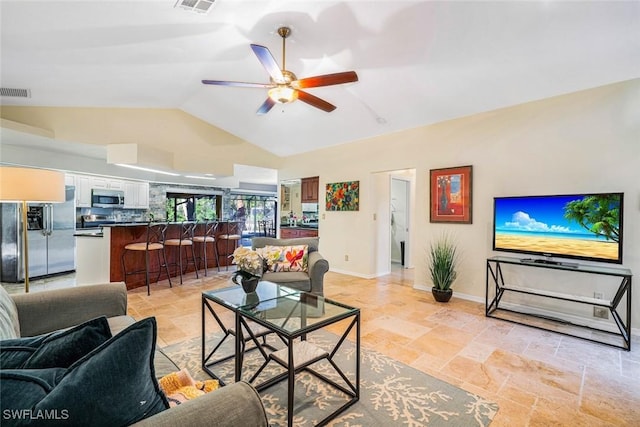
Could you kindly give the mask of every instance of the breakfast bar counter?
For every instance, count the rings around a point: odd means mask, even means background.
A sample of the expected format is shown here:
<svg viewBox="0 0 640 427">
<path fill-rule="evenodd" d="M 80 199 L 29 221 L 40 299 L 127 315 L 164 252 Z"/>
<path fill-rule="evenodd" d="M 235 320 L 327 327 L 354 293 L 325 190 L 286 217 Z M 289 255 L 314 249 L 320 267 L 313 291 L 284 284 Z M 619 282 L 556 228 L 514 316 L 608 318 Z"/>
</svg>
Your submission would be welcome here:
<svg viewBox="0 0 640 427">
<path fill-rule="evenodd" d="M 122 266 L 122 257 L 126 245 L 136 242 L 146 242 L 147 223 L 121 223 L 102 225 L 102 237 L 97 233 L 84 234 L 76 233 L 77 257 L 76 275 L 79 283 L 88 284 L 125 281 Z M 127 271 L 144 270 L 145 260 L 143 253 L 127 255 Z M 144 274 L 129 275 L 126 280 L 127 288 L 131 289 L 146 285 Z M 178 238 L 180 231 L 180 223 L 170 223 L 165 238 Z M 178 260 L 178 251 L 172 248 L 166 251 L 167 261 L 170 266 Z M 226 247 L 222 243 L 219 247 L 221 267 L 230 261 L 225 251 Z M 157 256 L 152 253 L 149 258 L 151 271 L 157 272 L 159 269 Z M 209 247 L 208 268 L 213 268 L 217 267 L 216 261 L 213 250 Z M 178 276 L 180 272 L 175 268 L 169 268 L 171 277 Z M 218 233 L 226 233 L 225 222 L 221 222 Z M 201 255 L 201 245 L 197 245 L 194 249 L 197 257 Z M 162 271 L 159 281 L 167 279 L 166 272 Z M 189 265 L 186 272 L 194 272 L 194 265 Z M 151 275 L 151 281 L 154 283 L 156 274 Z M 204 269 L 204 264 L 199 266 Z M 234 249 L 230 248 L 230 252 Z"/>
</svg>

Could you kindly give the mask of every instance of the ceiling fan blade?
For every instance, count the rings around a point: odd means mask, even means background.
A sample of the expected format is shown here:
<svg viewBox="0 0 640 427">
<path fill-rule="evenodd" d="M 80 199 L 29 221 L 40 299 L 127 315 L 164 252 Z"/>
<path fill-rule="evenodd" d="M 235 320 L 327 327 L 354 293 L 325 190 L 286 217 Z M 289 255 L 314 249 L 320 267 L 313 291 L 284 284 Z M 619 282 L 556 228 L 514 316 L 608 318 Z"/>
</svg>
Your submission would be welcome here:
<svg viewBox="0 0 640 427">
<path fill-rule="evenodd" d="M 262 88 L 271 88 L 276 86 L 270 83 L 255 83 L 243 82 L 231 81 L 209 80 L 202 80 L 203 84 L 213 85 L 232 86 L 239 87 Z"/>
<path fill-rule="evenodd" d="M 336 107 L 328 102 L 321 99 L 309 93 L 299 90 L 297 90 L 298 94 L 298 99 L 310 105 L 320 109 L 326 112 L 330 112 L 336 109 Z"/>
<path fill-rule="evenodd" d="M 258 116 L 259 115 L 263 115 L 269 112 L 276 103 L 277 102 L 273 101 L 270 97 L 267 97 L 267 98 L 257 111 Z"/>
<path fill-rule="evenodd" d="M 290 84 L 296 88 L 308 88 L 326 86 L 348 83 L 358 81 L 358 77 L 355 71 L 350 71 L 344 72 L 323 75 L 301 79 Z"/>
<path fill-rule="evenodd" d="M 267 47 L 255 44 L 251 44 L 251 48 L 265 69 L 276 83 L 284 83 L 285 81 L 284 77 L 281 70 L 278 65 L 273 56 Z"/>
</svg>

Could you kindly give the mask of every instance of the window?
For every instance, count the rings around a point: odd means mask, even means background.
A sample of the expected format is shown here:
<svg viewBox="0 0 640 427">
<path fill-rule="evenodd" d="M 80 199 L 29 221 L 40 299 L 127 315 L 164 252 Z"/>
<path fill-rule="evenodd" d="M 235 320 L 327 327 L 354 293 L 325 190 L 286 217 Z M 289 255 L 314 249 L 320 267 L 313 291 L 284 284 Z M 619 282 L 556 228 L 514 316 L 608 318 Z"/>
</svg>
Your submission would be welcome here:
<svg viewBox="0 0 640 427">
<path fill-rule="evenodd" d="M 177 193 L 167 193 L 166 204 L 166 217 L 168 221 L 176 222 L 187 221 L 204 221 L 217 219 L 222 196 L 218 195 L 189 194 Z"/>
<path fill-rule="evenodd" d="M 251 236 L 259 234 L 260 230 L 259 221 L 270 221 L 275 224 L 275 218 L 277 206 L 275 198 L 271 196 L 251 195 L 237 195 L 232 194 L 225 200 L 223 210 L 223 218 L 233 220 L 243 220 L 245 225 L 243 234 Z"/>
</svg>

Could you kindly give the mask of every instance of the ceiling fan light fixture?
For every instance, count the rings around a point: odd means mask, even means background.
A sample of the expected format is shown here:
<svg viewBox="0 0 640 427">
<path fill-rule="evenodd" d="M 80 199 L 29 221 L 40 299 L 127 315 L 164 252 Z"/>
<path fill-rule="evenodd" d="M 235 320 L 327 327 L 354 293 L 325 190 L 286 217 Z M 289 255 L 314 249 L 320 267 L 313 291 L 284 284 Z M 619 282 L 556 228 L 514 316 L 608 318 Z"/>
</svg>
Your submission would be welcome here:
<svg viewBox="0 0 640 427">
<path fill-rule="evenodd" d="M 334 111 L 336 106 L 312 94 L 302 90 L 303 89 L 357 82 L 358 77 L 355 71 L 351 71 L 327 74 L 304 78 L 299 81 L 294 73 L 286 69 L 286 49 L 285 42 L 292 30 L 288 27 L 279 27 L 278 34 L 282 39 L 282 67 L 280 67 L 267 47 L 256 44 L 250 44 L 251 49 L 270 77 L 270 83 L 266 84 L 232 81 L 210 80 L 202 80 L 203 84 L 213 85 L 247 87 L 268 88 L 268 96 L 255 113 L 262 116 L 267 113 L 277 104 L 283 104 L 290 103 L 298 99 L 311 106 L 326 112 Z"/>
<path fill-rule="evenodd" d="M 298 91 L 288 86 L 281 85 L 273 88 L 268 91 L 268 95 L 274 102 L 283 104 L 291 102 L 298 98 Z"/>
</svg>

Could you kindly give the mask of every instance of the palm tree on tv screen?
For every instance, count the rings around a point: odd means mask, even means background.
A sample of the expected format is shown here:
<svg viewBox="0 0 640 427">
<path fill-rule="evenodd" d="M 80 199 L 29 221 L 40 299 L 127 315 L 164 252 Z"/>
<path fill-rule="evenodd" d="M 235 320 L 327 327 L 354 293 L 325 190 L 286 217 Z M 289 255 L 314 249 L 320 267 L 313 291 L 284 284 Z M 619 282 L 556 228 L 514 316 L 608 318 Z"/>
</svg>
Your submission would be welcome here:
<svg viewBox="0 0 640 427">
<path fill-rule="evenodd" d="M 570 221 L 574 221 L 587 230 L 592 233 L 603 236 L 612 241 L 619 242 L 619 219 L 620 199 L 619 195 L 612 194 L 606 195 L 598 195 L 586 196 L 579 200 L 575 200 L 566 204 L 564 217 Z"/>
</svg>

